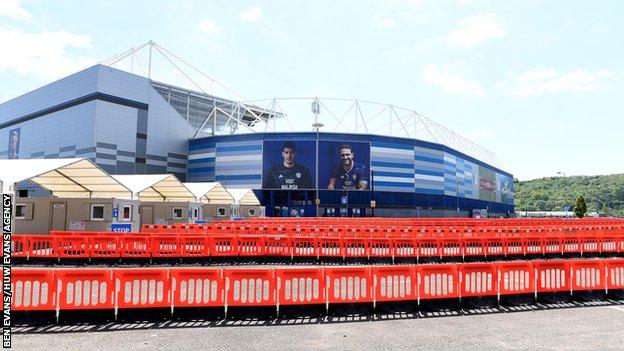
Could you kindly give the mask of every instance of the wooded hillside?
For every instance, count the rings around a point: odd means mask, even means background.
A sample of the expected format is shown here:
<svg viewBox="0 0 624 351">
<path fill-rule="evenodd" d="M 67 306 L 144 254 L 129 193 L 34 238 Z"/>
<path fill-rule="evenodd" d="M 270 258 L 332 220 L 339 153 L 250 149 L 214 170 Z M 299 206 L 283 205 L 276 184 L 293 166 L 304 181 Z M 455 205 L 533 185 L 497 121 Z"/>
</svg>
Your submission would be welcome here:
<svg viewBox="0 0 624 351">
<path fill-rule="evenodd" d="M 577 195 L 584 195 L 589 211 L 604 211 L 605 215 L 624 217 L 624 173 L 604 176 L 585 176 L 553 177 L 524 181 L 515 184 L 515 199 L 516 211 L 563 211 L 566 204 L 572 211 Z"/>
</svg>

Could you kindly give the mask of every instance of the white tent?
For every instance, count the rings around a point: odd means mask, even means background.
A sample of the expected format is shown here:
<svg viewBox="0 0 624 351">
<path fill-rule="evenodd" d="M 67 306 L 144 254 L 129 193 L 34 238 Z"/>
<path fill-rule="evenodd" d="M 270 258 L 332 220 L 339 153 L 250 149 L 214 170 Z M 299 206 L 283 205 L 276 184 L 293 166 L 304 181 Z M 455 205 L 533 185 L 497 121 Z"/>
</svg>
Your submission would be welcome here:
<svg viewBox="0 0 624 351">
<path fill-rule="evenodd" d="M 227 191 L 231 194 L 234 199 L 234 203 L 238 205 L 244 205 L 259 206 L 260 202 L 254 193 L 252 189 L 228 189 Z"/>
<path fill-rule="evenodd" d="M 54 197 L 75 198 L 131 198 L 132 194 L 130 190 L 89 160 L 85 158 L 64 158 L 62 159 L 20 159 L 0 160 L 0 181 L 3 193 L 9 193 L 14 192 L 17 183 L 29 180 L 50 191 Z"/>
<path fill-rule="evenodd" d="M 171 202 L 175 201 L 188 202 L 192 202 L 196 201 L 193 193 L 188 189 L 173 174 L 149 174 L 147 175 L 113 175 L 113 177 L 132 191 L 133 195 L 141 201 L 164 201 Z"/>
<path fill-rule="evenodd" d="M 195 196 L 198 202 L 201 202 L 205 204 L 219 204 L 230 205 L 234 203 L 234 199 L 230 193 L 218 182 L 190 182 L 186 183 L 183 183 L 185 187 L 189 189 Z"/>
</svg>

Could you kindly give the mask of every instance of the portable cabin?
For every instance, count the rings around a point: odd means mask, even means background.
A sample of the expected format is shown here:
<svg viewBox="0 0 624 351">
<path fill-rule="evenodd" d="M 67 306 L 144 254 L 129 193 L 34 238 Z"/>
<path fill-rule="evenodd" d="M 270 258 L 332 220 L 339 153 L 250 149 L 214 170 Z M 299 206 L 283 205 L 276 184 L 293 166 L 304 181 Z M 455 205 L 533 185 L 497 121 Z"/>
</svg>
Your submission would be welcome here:
<svg viewBox="0 0 624 351">
<path fill-rule="evenodd" d="M 259 200 L 254 193 L 252 189 L 227 189 L 234 199 L 234 203 L 232 206 L 232 217 L 237 218 L 244 218 L 244 219 L 256 217 L 265 217 L 265 208 L 261 205 Z"/>
<path fill-rule="evenodd" d="M 67 158 L 63 159 L 20 159 L 0 160 L 0 177 L 3 187 L 1 192 L 13 195 L 15 225 L 14 234 L 47 234 L 51 231 L 139 231 L 138 201 L 132 199 L 132 192 L 103 170 L 86 158 Z M 26 183 L 32 184 L 40 189 L 37 197 L 24 196 L 24 192 L 17 192 L 19 185 Z"/>
<path fill-rule="evenodd" d="M 223 220 L 231 218 L 231 207 L 234 203 L 234 199 L 230 193 L 218 182 L 192 182 L 183 184 L 193 192 L 198 202 L 202 202 L 203 216 L 202 220 L 208 222 Z"/>
<path fill-rule="evenodd" d="M 193 194 L 175 175 L 169 174 L 150 174 L 148 175 L 113 175 L 115 179 L 132 191 L 134 198 L 138 199 L 140 203 L 139 208 L 141 226 L 145 224 L 162 224 L 193 223 L 203 217 L 202 212 L 202 204 L 198 202 Z"/>
</svg>

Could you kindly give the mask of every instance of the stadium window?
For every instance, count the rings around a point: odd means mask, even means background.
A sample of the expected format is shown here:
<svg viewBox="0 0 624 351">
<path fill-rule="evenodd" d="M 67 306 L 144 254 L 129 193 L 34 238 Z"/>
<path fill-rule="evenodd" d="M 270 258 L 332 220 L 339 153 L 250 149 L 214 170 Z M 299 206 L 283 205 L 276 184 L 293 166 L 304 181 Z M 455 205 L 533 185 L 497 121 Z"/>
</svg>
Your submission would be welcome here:
<svg viewBox="0 0 624 351">
<path fill-rule="evenodd" d="M 22 204 L 17 204 L 16 206 L 15 215 L 15 219 L 25 219 L 26 215 L 26 205 Z"/>
<path fill-rule="evenodd" d="M 175 219 L 181 219 L 183 216 L 182 217 L 183 209 L 180 207 L 174 207 L 172 210 L 172 218 Z"/>
<path fill-rule="evenodd" d="M 102 204 L 92 204 L 91 207 L 90 216 L 90 220 L 93 221 L 103 221 L 104 219 L 104 207 L 106 207 Z"/>
<path fill-rule="evenodd" d="M 222 207 L 218 207 L 220 208 L 217 208 L 217 215 L 220 217 L 224 217 L 226 214 L 226 209 Z"/>
<path fill-rule="evenodd" d="M 132 215 L 132 205 L 124 205 L 122 209 L 122 216 L 121 220 L 124 221 L 131 221 Z"/>
</svg>

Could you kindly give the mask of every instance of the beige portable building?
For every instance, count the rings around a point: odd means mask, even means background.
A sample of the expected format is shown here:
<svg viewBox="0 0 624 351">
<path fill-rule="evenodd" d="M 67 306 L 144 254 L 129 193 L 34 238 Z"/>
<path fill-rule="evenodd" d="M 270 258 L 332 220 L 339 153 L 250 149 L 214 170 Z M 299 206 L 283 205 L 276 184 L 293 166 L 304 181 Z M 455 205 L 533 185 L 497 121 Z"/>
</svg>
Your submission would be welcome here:
<svg viewBox="0 0 624 351">
<path fill-rule="evenodd" d="M 242 218 L 265 217 L 265 209 L 260 203 L 259 199 L 255 195 L 252 189 L 227 189 L 234 199 L 234 203 L 232 206 L 232 217 L 238 217 Z"/>
<path fill-rule="evenodd" d="M 218 182 L 190 182 L 184 184 L 187 188 L 193 192 L 198 202 L 202 202 L 203 216 L 203 220 L 209 222 L 223 220 L 231 218 L 231 207 L 234 203 L 234 199 L 230 193 Z"/>
<path fill-rule="evenodd" d="M 149 175 L 113 175 L 115 179 L 132 191 L 134 197 L 140 201 L 139 209 L 141 226 L 145 224 L 161 224 L 192 223 L 203 218 L 202 211 L 202 204 L 198 202 L 193 193 L 180 182 L 176 176 L 171 174 L 151 174 Z"/>
<path fill-rule="evenodd" d="M 26 181 L 30 181 L 51 193 L 51 197 L 17 197 L 14 202 L 15 234 L 46 234 L 53 230 L 92 231 L 139 231 L 138 201 L 132 199 L 132 192 L 88 159 L 82 158 L 67 158 L 65 159 L 50 159 L 0 160 L 0 179 L 3 193 L 15 193 L 17 184 Z"/>
</svg>

